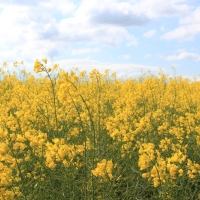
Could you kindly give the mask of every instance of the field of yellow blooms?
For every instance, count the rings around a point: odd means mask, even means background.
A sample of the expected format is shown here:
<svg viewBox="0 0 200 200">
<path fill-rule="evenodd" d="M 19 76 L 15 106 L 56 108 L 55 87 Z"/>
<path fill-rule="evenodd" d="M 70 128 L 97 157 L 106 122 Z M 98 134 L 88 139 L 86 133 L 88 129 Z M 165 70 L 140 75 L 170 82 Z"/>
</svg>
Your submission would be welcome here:
<svg viewBox="0 0 200 200">
<path fill-rule="evenodd" d="M 14 64 L 19 73 L 6 71 L 6 62 L 0 70 L 0 200 L 64 200 L 69 199 L 79 200 L 83 199 L 88 200 L 92 199 L 105 200 L 143 200 L 148 199 L 159 200 L 196 200 L 200 199 L 200 82 L 196 80 L 191 81 L 180 77 L 172 78 L 162 73 L 156 76 L 143 74 L 140 78 L 135 79 L 131 78 L 123 79 L 117 78 L 115 73 L 110 74 L 109 69 L 102 73 L 95 69 L 88 73 L 74 69 L 69 72 L 62 71 L 57 64 L 49 68 L 46 58 L 41 61 L 36 60 L 34 64 L 34 74 L 28 73 L 20 68 L 23 62 Z"/>
</svg>

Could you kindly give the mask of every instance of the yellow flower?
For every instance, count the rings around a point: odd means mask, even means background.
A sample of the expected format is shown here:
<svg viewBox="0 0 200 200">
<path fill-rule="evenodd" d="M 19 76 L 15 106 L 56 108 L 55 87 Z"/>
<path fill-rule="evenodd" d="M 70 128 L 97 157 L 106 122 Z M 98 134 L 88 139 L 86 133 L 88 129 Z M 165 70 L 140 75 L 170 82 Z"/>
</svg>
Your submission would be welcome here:
<svg viewBox="0 0 200 200">
<path fill-rule="evenodd" d="M 142 173 L 142 177 L 144 178 L 148 178 L 149 177 L 149 173 Z"/>
<path fill-rule="evenodd" d="M 112 172 L 113 168 L 113 164 L 112 160 L 108 160 L 110 161 L 107 161 L 106 166 L 106 171 L 110 179 L 114 178 L 113 177 Z"/>
<path fill-rule="evenodd" d="M 47 166 L 52 169 L 53 169 L 57 166 L 56 165 L 53 161 L 51 162 L 47 165 Z"/>
<path fill-rule="evenodd" d="M 44 69 L 43 64 L 38 61 L 38 60 L 37 58 L 34 64 L 34 70 L 36 73 L 44 71 Z"/>
<path fill-rule="evenodd" d="M 26 141 L 26 137 L 25 139 L 21 134 L 17 134 L 17 136 L 16 141 L 21 142 L 25 142 Z"/>
<path fill-rule="evenodd" d="M 47 59 L 45 57 L 42 61 L 46 64 L 47 64 Z"/>
<path fill-rule="evenodd" d="M 81 71 L 80 74 L 81 77 L 85 76 L 86 72 L 85 71 Z"/>
<path fill-rule="evenodd" d="M 183 176 L 183 172 L 185 172 L 181 169 L 179 169 L 178 172 L 179 172 L 179 176 Z"/>
<path fill-rule="evenodd" d="M 8 66 L 7 62 L 4 62 L 3 65 L 3 67 L 7 67 Z"/>
<path fill-rule="evenodd" d="M 57 70 L 59 66 L 59 64 L 54 64 L 54 68 L 53 66 L 54 70 Z"/>
<path fill-rule="evenodd" d="M 113 165 L 112 160 L 106 161 L 106 159 L 104 159 L 99 163 L 98 163 L 96 168 L 93 171 L 92 169 L 92 174 L 95 176 L 99 176 L 105 179 L 106 179 L 106 175 L 108 175 L 109 179 L 112 179 L 113 177 L 112 173 Z"/>
<path fill-rule="evenodd" d="M 59 138 L 55 138 L 51 140 L 55 143 L 53 144 L 59 144 L 60 141 Z"/>
<path fill-rule="evenodd" d="M 65 167 L 69 167 L 69 163 L 65 158 L 62 162 Z"/>
<path fill-rule="evenodd" d="M 153 179 L 153 181 L 154 187 L 158 187 L 160 183 L 159 180 L 159 178 L 157 177 Z"/>
<path fill-rule="evenodd" d="M 13 63 L 14 67 L 17 67 L 18 66 L 18 62 L 16 61 Z"/>
</svg>

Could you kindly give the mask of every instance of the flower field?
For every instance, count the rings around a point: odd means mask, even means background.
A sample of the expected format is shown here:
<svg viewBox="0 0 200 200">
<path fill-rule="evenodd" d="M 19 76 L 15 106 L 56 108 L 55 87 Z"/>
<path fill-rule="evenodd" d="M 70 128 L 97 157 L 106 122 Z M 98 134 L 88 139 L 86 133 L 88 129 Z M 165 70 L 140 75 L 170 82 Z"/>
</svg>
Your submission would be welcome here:
<svg viewBox="0 0 200 200">
<path fill-rule="evenodd" d="M 59 200 L 72 199 L 127 200 L 131 199 L 142 200 L 148 199 L 175 200 L 179 199 L 186 200 L 200 200 L 200 82 L 196 80 L 192 81 L 178 77 L 172 78 L 162 73 L 156 76 L 144 74 L 136 79 L 130 78 L 125 80 L 118 78 L 115 73 L 111 73 L 107 70 L 101 74 L 96 68 L 90 72 L 80 71 L 74 69 L 69 72 L 61 71 L 56 63 L 51 69 L 45 58 L 41 61 L 36 60 L 34 64 L 34 73 L 32 74 L 20 69 L 19 63 L 15 61 L 14 66 L 19 69 L 20 73 L 13 73 L 5 72 L 6 62 L 1 69 L 0 76 L 0 200 Z"/>
</svg>

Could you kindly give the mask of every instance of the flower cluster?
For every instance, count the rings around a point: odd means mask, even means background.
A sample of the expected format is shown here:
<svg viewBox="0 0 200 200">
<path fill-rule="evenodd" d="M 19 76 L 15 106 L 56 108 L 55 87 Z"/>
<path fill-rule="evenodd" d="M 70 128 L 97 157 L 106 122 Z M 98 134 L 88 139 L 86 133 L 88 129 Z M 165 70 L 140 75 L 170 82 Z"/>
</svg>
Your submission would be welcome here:
<svg viewBox="0 0 200 200">
<path fill-rule="evenodd" d="M 101 177 L 105 179 L 107 176 L 111 179 L 113 178 L 112 171 L 113 167 L 113 163 L 112 160 L 108 160 L 108 161 L 105 159 L 102 160 L 102 161 L 98 163 L 96 168 L 93 171 L 92 169 L 92 174 L 97 177 L 99 177 L 97 176 Z"/>
</svg>

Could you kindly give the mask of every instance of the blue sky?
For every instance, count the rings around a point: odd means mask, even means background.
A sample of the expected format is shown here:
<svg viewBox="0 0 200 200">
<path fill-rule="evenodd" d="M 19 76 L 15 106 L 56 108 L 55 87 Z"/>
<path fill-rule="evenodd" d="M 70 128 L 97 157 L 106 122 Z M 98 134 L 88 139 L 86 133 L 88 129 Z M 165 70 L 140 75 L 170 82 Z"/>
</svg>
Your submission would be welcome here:
<svg viewBox="0 0 200 200">
<path fill-rule="evenodd" d="M 112 72 L 116 72 L 120 76 L 128 76 L 137 77 L 142 73 L 141 67 L 145 73 L 149 70 L 156 74 L 161 68 L 164 73 L 171 75 L 176 74 L 191 78 L 195 76 L 199 77 L 200 73 L 200 0 L 128 0 L 126 1 L 120 0 L 36 0 L 32 1 L 22 0 L 0 0 L 0 63 L 6 62 L 9 63 L 9 68 L 13 69 L 12 62 L 24 60 L 26 70 L 32 71 L 35 59 L 47 58 L 49 61 L 52 56 L 55 63 L 59 63 L 62 69 L 68 70 L 73 67 L 77 67 L 81 70 L 91 71 L 94 67 L 102 71 L 109 68 Z M 175 71 L 170 67 L 174 66 Z"/>
</svg>

